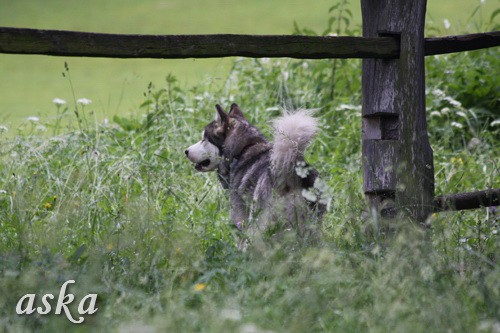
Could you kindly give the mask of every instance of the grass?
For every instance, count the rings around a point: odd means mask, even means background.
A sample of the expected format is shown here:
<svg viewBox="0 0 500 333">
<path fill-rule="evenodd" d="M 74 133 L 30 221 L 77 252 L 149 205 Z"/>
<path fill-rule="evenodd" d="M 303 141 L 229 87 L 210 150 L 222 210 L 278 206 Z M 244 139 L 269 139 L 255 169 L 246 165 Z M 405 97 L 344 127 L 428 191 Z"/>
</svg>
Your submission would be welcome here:
<svg viewBox="0 0 500 333">
<path fill-rule="evenodd" d="M 219 90 L 208 83 L 185 90 L 172 78 L 162 87 L 150 87 L 135 116 L 116 118 L 112 123 L 102 123 L 93 116 L 95 106 L 69 103 L 59 109 L 60 122 L 44 120 L 29 122 L 15 138 L 2 136 L 0 174 L 0 327 L 5 331 L 106 331 L 301 332 L 305 331 L 378 332 L 467 332 L 474 331 L 495 332 L 500 311 L 499 222 L 498 211 L 482 209 L 467 212 L 438 214 L 430 218 L 432 229 L 425 232 L 404 216 L 388 222 L 365 210 L 360 167 L 360 101 L 359 62 L 345 61 L 338 68 L 334 102 L 330 98 L 331 61 L 278 61 L 240 60 L 234 64 L 231 76 Z M 226 104 L 236 99 L 251 120 L 270 133 L 265 124 L 279 113 L 279 106 L 324 106 L 319 112 L 323 130 L 306 156 L 332 190 L 332 209 L 324 218 L 319 244 L 311 245 L 290 232 L 281 242 L 265 241 L 242 253 L 235 248 L 236 236 L 229 220 L 228 200 L 213 174 L 197 174 L 183 156 L 183 149 L 199 138 L 199 131 L 212 116 L 215 102 Z M 428 73 L 430 135 L 435 154 L 437 193 L 498 187 L 498 127 L 494 125 L 495 90 L 482 96 L 457 95 L 475 85 L 472 81 L 454 90 L 453 85 L 479 67 L 498 61 L 498 52 L 491 50 L 428 59 L 427 67 L 436 69 Z M 88 293 L 98 293 L 98 311 L 79 326 L 69 323 L 64 316 L 51 315 L 17 316 L 13 310 L 18 299 L 26 293 L 58 293 L 61 284 L 71 278 L 77 281 L 71 290 L 78 300 Z M 56 133 L 48 137 L 38 135 L 41 125 Z M 380 223 L 391 225 L 391 234 L 377 228 Z M 492 72 L 484 80 L 496 80 Z"/>
<path fill-rule="evenodd" d="M 173 77 L 146 88 L 145 95 L 135 101 L 134 113 L 104 122 L 98 116 L 103 105 L 95 101 L 87 106 L 74 100 L 84 95 L 74 66 L 59 71 L 68 91 L 67 103 L 57 108 L 52 104 L 52 116 L 27 121 L 13 133 L 0 130 L 0 332 L 147 332 L 162 331 L 185 332 L 361 332 L 498 332 L 500 301 L 499 237 L 500 217 L 493 208 L 437 214 L 430 217 L 431 229 L 424 231 L 406 216 L 384 221 L 374 212 L 367 211 L 363 197 L 361 168 L 360 61 L 338 60 L 332 81 L 332 60 L 312 61 L 239 59 L 231 64 L 230 75 L 218 84 L 208 80 L 188 88 Z M 307 154 L 308 161 L 318 168 L 332 195 L 332 208 L 322 221 L 318 244 L 310 244 L 290 231 L 278 242 L 266 239 L 243 252 L 236 250 L 237 237 L 229 219 L 229 203 L 214 174 L 196 173 L 182 151 L 199 138 L 201 129 L 213 115 L 213 104 L 237 101 L 251 121 L 270 134 L 269 121 L 280 113 L 280 108 L 317 107 L 322 130 Z M 498 67 L 498 49 L 426 58 L 427 107 L 430 139 L 434 152 L 437 194 L 500 187 L 499 176 L 498 76 L 489 69 Z M 14 305 L 24 293 L 57 294 L 62 283 L 70 279 L 77 280 L 70 290 L 79 300 L 88 293 L 98 293 L 98 313 L 86 317 L 83 325 L 73 325 L 62 315 L 17 316 Z"/>
<path fill-rule="evenodd" d="M 316 30 L 323 28 L 328 18 L 327 11 L 332 3 L 326 0 L 307 2 L 278 0 L 271 2 L 261 0 L 249 2 L 245 1 L 214 2 L 193 0 L 187 1 L 105 1 L 61 1 L 53 0 L 40 2 L 25 0 L 14 1 L 2 0 L 0 4 L 0 25 L 4 26 L 120 33 L 158 34 L 221 33 L 290 34 L 293 29 L 293 21 Z M 51 102 L 55 97 L 71 100 L 71 92 L 66 81 L 60 76 L 65 61 L 70 64 L 80 97 L 90 98 L 100 107 L 95 110 L 102 116 L 110 118 L 116 114 L 124 115 L 132 111 L 150 82 L 161 84 L 170 72 L 180 80 L 182 88 L 187 88 L 207 79 L 220 88 L 228 74 L 233 60 L 229 59 L 201 60 L 126 60 L 7 55 L 1 54 L 0 59 L 0 71 L 4 79 L 0 81 L 0 122 L 15 128 L 27 117 L 37 115 L 52 116 L 53 106 Z M 441 1 L 429 1 L 427 21 L 430 27 L 443 27 L 443 19 L 448 18 L 452 27 L 443 34 L 480 31 L 484 30 L 467 20 L 480 1 L 462 1 L 458 6 L 454 0 Z M 488 0 L 482 5 L 479 13 L 486 21 L 497 6 L 494 1 Z M 351 5 L 354 15 L 353 26 L 361 23 L 359 3 L 353 0 Z"/>
</svg>

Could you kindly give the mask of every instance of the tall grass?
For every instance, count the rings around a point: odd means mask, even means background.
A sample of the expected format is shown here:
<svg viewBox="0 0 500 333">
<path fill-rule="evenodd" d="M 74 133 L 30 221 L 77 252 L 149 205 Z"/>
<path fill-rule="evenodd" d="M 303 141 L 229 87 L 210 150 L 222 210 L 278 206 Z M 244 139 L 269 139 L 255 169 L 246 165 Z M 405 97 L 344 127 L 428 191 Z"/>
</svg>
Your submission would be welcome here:
<svg viewBox="0 0 500 333">
<path fill-rule="evenodd" d="M 158 87 L 150 84 L 135 114 L 105 122 L 96 121 L 94 104 L 78 103 L 76 99 L 54 109 L 60 121 L 34 119 L 13 136 L 0 136 L 0 327 L 2 331 L 105 331 L 302 332 L 307 331 L 370 332 L 497 332 L 500 326 L 499 211 L 486 209 L 430 216 L 431 230 L 423 231 L 406 217 L 384 222 L 377 214 L 366 210 L 362 192 L 360 126 L 360 61 L 341 61 L 332 73 L 331 61 L 259 60 L 237 59 L 224 85 L 216 87 L 208 82 L 185 91 L 171 75 Z M 230 221 L 227 196 L 213 174 L 196 173 L 182 151 L 198 139 L 202 128 L 213 116 L 215 103 L 226 105 L 234 101 L 244 109 L 249 119 L 269 135 L 268 121 L 279 114 L 282 108 L 316 108 L 323 128 L 307 155 L 331 189 L 332 208 L 323 220 L 319 244 L 310 245 L 290 234 L 278 242 L 269 240 L 241 252 L 235 247 L 237 237 Z M 437 193 L 499 187 L 499 151 L 498 100 L 495 72 L 486 69 L 498 63 L 498 53 L 495 49 L 427 59 L 429 132 L 435 156 Z M 71 291 L 79 298 L 88 293 L 98 293 L 98 311 L 78 326 L 57 315 L 16 316 L 14 307 L 24 293 L 57 294 L 63 281 L 77 280 Z M 392 234 L 384 233 L 377 225 L 390 223 Z M 332 101 L 332 74 L 337 78 Z M 40 135 L 43 129 L 55 135 Z"/>
</svg>

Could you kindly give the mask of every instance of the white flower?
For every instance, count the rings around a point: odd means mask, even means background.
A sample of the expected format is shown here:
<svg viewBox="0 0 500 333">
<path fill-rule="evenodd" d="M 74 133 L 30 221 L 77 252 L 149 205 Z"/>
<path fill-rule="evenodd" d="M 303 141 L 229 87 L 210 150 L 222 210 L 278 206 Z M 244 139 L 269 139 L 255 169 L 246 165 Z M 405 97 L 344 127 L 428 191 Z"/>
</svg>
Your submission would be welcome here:
<svg viewBox="0 0 500 333">
<path fill-rule="evenodd" d="M 451 97 L 448 96 L 443 99 L 447 101 L 453 106 L 456 107 L 461 107 L 461 103 L 460 102 L 456 100 Z"/>
<path fill-rule="evenodd" d="M 0 194 L 7 194 L 7 191 L 2 189 L 0 190 Z"/>
<path fill-rule="evenodd" d="M 318 197 L 314 192 L 307 189 L 303 189 L 302 192 L 302 196 L 309 201 L 314 202 L 316 202 L 318 199 Z"/>
<path fill-rule="evenodd" d="M 0 125 L 0 133 L 5 132 L 9 131 L 8 130 L 8 127 L 3 125 Z"/>
<path fill-rule="evenodd" d="M 270 58 L 264 57 L 265 58 L 261 58 L 261 62 L 264 64 L 266 64 L 270 62 Z"/>
<path fill-rule="evenodd" d="M 491 122 L 490 126 L 494 127 L 495 126 L 499 126 L 500 124 L 500 119 L 498 119 L 494 120 L 493 122 Z"/>
<path fill-rule="evenodd" d="M 92 103 L 93 102 L 89 99 L 85 98 L 81 98 L 77 100 L 77 104 L 84 105 L 88 105 Z"/>
<path fill-rule="evenodd" d="M 31 116 L 26 119 L 29 121 L 34 122 L 38 122 L 40 120 L 39 117 L 33 116 Z"/>
<path fill-rule="evenodd" d="M 436 116 L 437 117 L 441 116 L 441 113 L 438 111 L 433 111 L 429 114 L 432 116 Z"/>
<path fill-rule="evenodd" d="M 463 125 L 457 122 L 451 122 L 451 126 L 455 127 L 460 129 L 463 128 Z"/>
<path fill-rule="evenodd" d="M 320 179 L 316 179 L 313 186 L 321 193 L 326 193 L 328 189 L 328 187 L 325 182 Z"/>
<path fill-rule="evenodd" d="M 58 98 L 54 98 L 52 102 L 57 106 L 65 105 L 66 103 L 66 101 L 62 99 Z"/>
<path fill-rule="evenodd" d="M 449 29 L 451 26 L 451 25 L 448 19 L 444 19 L 443 21 L 445 29 Z"/>
<path fill-rule="evenodd" d="M 337 111 L 352 110 L 356 110 L 360 109 L 360 106 L 345 104 L 340 104 L 336 109 Z"/>
<path fill-rule="evenodd" d="M 444 97 L 445 94 L 444 93 L 441 89 L 435 89 L 431 92 L 437 97 Z"/>
<path fill-rule="evenodd" d="M 441 109 L 441 113 L 444 114 L 448 114 L 450 110 L 448 107 L 444 107 L 446 108 Z"/>
<path fill-rule="evenodd" d="M 47 128 L 46 127 L 42 125 L 37 125 L 35 129 L 40 132 L 46 132 L 47 130 Z"/>
<path fill-rule="evenodd" d="M 306 178 L 307 177 L 309 173 L 309 169 L 304 161 L 299 161 L 296 166 L 295 169 L 297 175 L 302 178 Z"/>
</svg>

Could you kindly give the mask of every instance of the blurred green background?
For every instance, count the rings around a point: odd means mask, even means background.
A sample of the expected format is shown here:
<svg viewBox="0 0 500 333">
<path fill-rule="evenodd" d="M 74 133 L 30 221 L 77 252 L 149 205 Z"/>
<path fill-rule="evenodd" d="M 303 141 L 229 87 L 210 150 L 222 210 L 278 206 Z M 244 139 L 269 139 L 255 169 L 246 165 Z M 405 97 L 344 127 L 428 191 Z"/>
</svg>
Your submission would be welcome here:
<svg viewBox="0 0 500 333">
<path fill-rule="evenodd" d="M 214 1 L 192 0 L 106 0 L 42 0 L 0 0 L 0 26 L 116 33 L 143 34 L 189 34 L 222 33 L 267 34 L 291 34 L 294 21 L 300 26 L 319 31 L 326 27 L 329 7 L 337 2 L 329 0 L 302 1 L 284 0 L 234 0 Z M 76 98 L 90 98 L 93 102 L 92 106 L 99 118 L 128 113 L 137 108 L 149 83 L 162 86 L 167 75 L 172 72 L 186 89 L 201 80 L 209 80 L 215 85 L 222 85 L 230 70 L 231 59 L 208 59 L 164 60 L 136 59 L 132 60 L 15 55 L 0 54 L 0 123 L 14 128 L 28 116 L 50 117 L 55 115 L 54 97 L 61 98 L 74 103 L 71 85 L 67 77 L 62 76 L 65 61 L 69 64 L 71 80 Z M 427 18 L 428 34 L 455 34 L 480 30 L 480 26 L 469 24 L 469 18 L 478 7 L 475 18 L 487 20 L 500 2 L 492 0 L 468 0 L 464 1 L 448 0 L 429 0 Z M 361 24 L 360 1 L 351 1 L 350 7 L 354 17 L 351 28 Z M 445 28 L 445 20 L 449 21 L 449 28 Z"/>
</svg>

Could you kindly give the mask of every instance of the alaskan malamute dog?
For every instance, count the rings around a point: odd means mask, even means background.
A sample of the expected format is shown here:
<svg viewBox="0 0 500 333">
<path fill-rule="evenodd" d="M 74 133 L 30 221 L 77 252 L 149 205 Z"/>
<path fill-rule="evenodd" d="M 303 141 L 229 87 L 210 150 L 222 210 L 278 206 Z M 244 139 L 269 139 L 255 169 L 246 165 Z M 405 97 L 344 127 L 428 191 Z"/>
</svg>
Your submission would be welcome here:
<svg viewBox="0 0 500 333">
<path fill-rule="evenodd" d="M 303 191 L 313 187 L 318 176 L 317 171 L 307 166 L 304 160 L 304 152 L 317 131 L 317 121 L 310 110 L 300 110 L 292 113 L 286 112 L 273 122 L 274 132 L 274 142 L 269 142 L 258 130 L 247 121 L 237 104 L 232 104 L 229 113 L 225 112 L 220 105 L 216 105 L 216 118 L 205 127 L 201 140 L 185 150 L 186 157 L 194 164 L 196 170 L 202 172 L 217 171 L 218 178 L 223 187 L 229 190 L 232 221 L 237 228 L 247 234 L 257 230 L 277 233 L 284 228 L 294 228 L 302 234 L 311 227 L 310 221 L 316 221 L 325 209 L 325 204 L 307 200 L 303 195 Z"/>
</svg>

